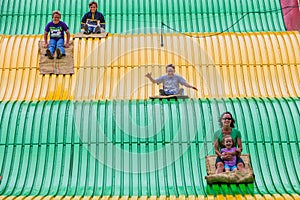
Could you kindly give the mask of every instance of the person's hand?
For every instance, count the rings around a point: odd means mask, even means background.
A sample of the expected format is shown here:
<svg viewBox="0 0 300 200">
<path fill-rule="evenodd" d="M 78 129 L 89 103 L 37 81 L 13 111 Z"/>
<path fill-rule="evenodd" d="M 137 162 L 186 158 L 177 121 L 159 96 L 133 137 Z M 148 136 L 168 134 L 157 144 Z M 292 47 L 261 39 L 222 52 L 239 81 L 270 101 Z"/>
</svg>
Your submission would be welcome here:
<svg viewBox="0 0 300 200">
<path fill-rule="evenodd" d="M 67 48 L 69 48 L 70 44 L 69 43 L 65 43 L 64 47 L 65 46 Z"/>
<path fill-rule="evenodd" d="M 147 73 L 145 76 L 148 78 L 151 78 L 151 73 Z"/>
<path fill-rule="evenodd" d="M 195 87 L 193 86 L 192 85 L 192 89 L 196 90 L 197 91 L 199 90 Z"/>
<path fill-rule="evenodd" d="M 236 156 L 239 157 L 240 157 L 242 151 L 241 148 L 237 148 L 236 151 Z"/>
<path fill-rule="evenodd" d="M 100 30 L 101 33 L 104 33 L 105 31 L 105 29 L 101 27 Z"/>
<path fill-rule="evenodd" d="M 225 160 L 229 161 L 233 160 L 233 156 L 229 154 L 224 154 L 226 155 L 222 156 L 223 160 Z"/>
<path fill-rule="evenodd" d="M 43 46 L 44 48 L 48 48 L 48 43 L 44 43 Z"/>
</svg>

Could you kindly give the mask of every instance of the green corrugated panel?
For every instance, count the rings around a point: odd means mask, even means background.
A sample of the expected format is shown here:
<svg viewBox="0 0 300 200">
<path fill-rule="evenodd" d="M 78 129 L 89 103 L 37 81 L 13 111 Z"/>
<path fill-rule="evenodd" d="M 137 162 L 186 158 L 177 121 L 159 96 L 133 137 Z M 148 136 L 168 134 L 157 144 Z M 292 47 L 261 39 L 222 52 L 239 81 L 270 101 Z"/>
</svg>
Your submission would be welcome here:
<svg viewBox="0 0 300 200">
<path fill-rule="evenodd" d="M 0 173 L 3 178 L 0 188 L 0 195 L 5 196 L 121 196 L 201 195 L 256 194 L 299 194 L 300 190 L 299 153 L 300 155 L 299 135 L 297 131 L 300 127 L 299 114 L 300 102 L 299 98 L 283 98 L 279 99 L 261 98 L 244 98 L 232 99 L 210 99 L 164 100 L 138 100 L 130 101 L 126 100 L 73 102 L 69 101 L 49 101 L 33 102 L 21 101 L 0 103 L 0 154 Z M 205 156 L 213 153 L 213 132 L 219 128 L 218 116 L 226 110 L 231 111 L 235 117 L 237 127 L 241 130 L 244 148 L 244 153 L 250 153 L 252 165 L 255 175 L 255 184 L 227 185 L 218 185 L 208 186 L 204 178 L 206 174 Z"/>
<path fill-rule="evenodd" d="M 233 32 L 238 31 L 246 32 L 253 31 L 284 31 L 285 28 L 280 5 L 280 1 L 268 0 L 264 1 L 256 0 L 249 1 L 231 0 L 221 0 L 217 1 L 213 0 L 156 0 L 152 1 L 144 0 L 101 0 L 99 3 L 99 11 L 104 13 L 107 24 L 107 31 L 111 33 L 157 33 L 161 32 L 161 24 L 164 23 L 182 32 L 214 32 L 229 31 Z M 71 33 L 79 32 L 81 18 L 88 10 L 88 2 L 79 0 L 69 1 L 65 0 L 59 1 L 50 0 L 46 1 L 38 0 L 20 0 L 16 1 L 0 0 L 0 11 L 1 15 L 0 26 L 0 34 L 43 34 L 45 26 L 47 22 L 51 21 L 51 12 L 58 9 L 62 12 L 62 20 L 66 22 L 70 29 Z M 164 32 L 170 32 L 170 29 L 164 27 Z"/>
<path fill-rule="evenodd" d="M 190 141 L 195 139 L 185 132 L 197 131 L 195 137 L 196 141 L 208 143 L 209 148 L 213 145 L 208 142 L 212 140 L 212 135 L 200 132 L 205 129 L 209 134 L 218 128 L 218 124 L 215 113 L 220 113 L 225 110 L 234 110 L 237 117 L 243 119 L 243 123 L 239 123 L 239 128 L 243 130 L 244 134 L 244 141 L 248 143 L 255 142 L 265 142 L 269 143 L 278 142 L 283 142 L 288 143 L 298 141 L 297 129 L 300 125 L 296 119 L 299 112 L 299 107 L 297 99 L 289 98 L 274 99 L 269 98 L 261 99 L 253 98 L 243 99 L 239 98 L 235 100 L 230 99 L 188 100 L 169 101 L 165 100 L 162 101 L 126 100 L 82 102 L 62 101 L 52 101 L 30 102 L 26 101 L 4 102 L 0 103 L 1 131 L 7 134 L 1 134 L 0 140 L 1 144 L 37 144 L 80 143 L 78 136 L 73 131 L 79 130 L 80 136 L 84 142 L 96 141 L 99 142 L 106 142 L 104 139 L 93 134 L 93 130 L 105 130 L 106 140 L 114 143 L 169 142 Z M 98 120 L 87 120 L 86 123 L 74 123 L 74 121 L 84 118 L 95 118 Z M 205 116 L 201 113 L 211 113 L 214 115 L 209 116 Z M 277 124 L 279 120 L 282 124 Z M 254 125 L 259 123 L 259 127 Z"/>
</svg>

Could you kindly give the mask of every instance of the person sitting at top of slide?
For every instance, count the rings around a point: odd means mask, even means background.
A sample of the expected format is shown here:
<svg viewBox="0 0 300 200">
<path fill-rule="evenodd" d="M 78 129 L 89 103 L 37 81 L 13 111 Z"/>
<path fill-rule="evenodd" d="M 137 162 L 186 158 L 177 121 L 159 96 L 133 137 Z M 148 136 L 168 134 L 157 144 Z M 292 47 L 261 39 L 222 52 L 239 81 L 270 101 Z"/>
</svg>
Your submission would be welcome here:
<svg viewBox="0 0 300 200">
<path fill-rule="evenodd" d="M 102 13 L 97 11 L 98 6 L 97 2 L 93 1 L 89 3 L 89 7 L 90 11 L 86 13 L 83 17 L 81 21 L 81 31 L 83 34 L 100 33 L 104 32 L 105 30 L 105 21 L 104 17 Z"/>
<path fill-rule="evenodd" d="M 52 14 L 52 21 L 47 24 L 45 28 L 44 37 L 44 48 L 47 48 L 46 53 L 49 59 L 54 59 L 53 55 L 56 50 L 57 56 L 57 58 L 60 59 L 64 56 L 66 55 L 64 47 L 68 48 L 69 47 L 70 35 L 69 29 L 67 25 L 62 21 L 60 20 L 61 18 L 61 14 L 58 10 L 54 10 Z M 64 32 L 66 32 L 67 37 L 65 43 L 64 36 Z M 48 42 L 48 33 L 50 33 L 50 39 L 48 44 Z"/>
<path fill-rule="evenodd" d="M 197 90 L 199 90 L 197 88 L 193 86 L 186 82 L 186 80 L 182 77 L 178 75 L 175 74 L 175 66 L 172 64 L 170 64 L 166 66 L 166 69 L 167 75 L 162 76 L 156 79 L 153 79 L 150 72 L 146 74 L 147 79 L 148 77 L 152 83 L 156 83 L 158 84 L 163 83 L 163 89 L 160 89 L 159 91 L 160 95 L 164 96 L 175 95 L 183 95 L 183 88 L 180 88 L 179 85 L 180 84 L 192 89 Z"/>
</svg>

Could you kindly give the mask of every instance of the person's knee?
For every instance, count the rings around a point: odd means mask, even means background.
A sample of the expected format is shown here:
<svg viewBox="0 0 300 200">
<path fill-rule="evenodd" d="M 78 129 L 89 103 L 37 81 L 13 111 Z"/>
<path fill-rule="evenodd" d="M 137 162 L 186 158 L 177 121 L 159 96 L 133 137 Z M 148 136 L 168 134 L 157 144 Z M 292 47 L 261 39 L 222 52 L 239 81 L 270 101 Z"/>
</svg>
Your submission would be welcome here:
<svg viewBox="0 0 300 200">
<path fill-rule="evenodd" d="M 55 48 L 56 45 L 53 43 L 49 43 L 48 48 Z"/>
<path fill-rule="evenodd" d="M 216 165 L 217 169 L 223 168 L 222 169 L 224 168 L 224 164 L 222 162 L 218 162 Z"/>
<path fill-rule="evenodd" d="M 222 162 L 218 162 L 216 165 L 216 169 L 215 174 L 222 173 L 224 170 L 224 164 Z"/>
<path fill-rule="evenodd" d="M 245 167 L 243 163 L 238 163 L 237 166 L 238 169 L 244 169 Z"/>
<path fill-rule="evenodd" d="M 59 42 L 58 44 L 57 42 L 57 48 L 63 48 L 64 47 L 64 43 L 63 42 Z"/>
</svg>

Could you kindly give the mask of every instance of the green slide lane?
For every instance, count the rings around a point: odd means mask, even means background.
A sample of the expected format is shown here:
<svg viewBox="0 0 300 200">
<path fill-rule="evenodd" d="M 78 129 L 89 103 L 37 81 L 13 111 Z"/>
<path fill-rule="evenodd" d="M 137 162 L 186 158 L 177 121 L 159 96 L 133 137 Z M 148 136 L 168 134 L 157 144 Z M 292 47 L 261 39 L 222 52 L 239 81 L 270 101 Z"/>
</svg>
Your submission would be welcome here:
<svg viewBox="0 0 300 200">
<path fill-rule="evenodd" d="M 300 194 L 300 173 L 298 169 L 300 161 L 299 128 L 300 99 L 296 98 L 229 98 L 227 99 L 195 99 L 162 101 L 156 100 L 129 100 L 93 101 L 13 101 L 0 103 L 0 174 L 3 178 L 0 187 L 0 196 L 141 196 L 205 195 L 270 194 Z M 219 128 L 218 117 L 226 110 L 232 112 L 236 120 L 237 128 L 242 132 L 243 152 L 251 154 L 251 161 L 255 177 L 255 184 L 207 185 L 205 179 L 206 171 L 205 156 L 213 154 L 213 132 Z"/>
<path fill-rule="evenodd" d="M 280 1 L 268 0 L 263 1 L 259 0 L 244 1 L 238 0 L 176 0 L 155 0 L 151 1 L 145 0 L 121 0 L 100 0 L 98 10 L 104 14 L 107 25 L 106 31 L 112 33 L 161 33 L 161 24 L 163 23 L 181 32 L 219 32 L 223 31 L 236 32 L 279 31 L 285 31 L 285 27 L 281 10 Z M 51 15 L 53 10 L 60 10 L 62 13 L 62 20 L 68 24 L 71 33 L 76 33 L 80 31 L 80 24 L 82 16 L 89 10 L 87 1 L 75 0 L 71 1 L 67 0 L 59 0 L 61 1 L 49 0 L 45 1 L 39 0 L 20 0 L 16 1 L 4 0 L 0 0 L 0 34 L 12 35 L 25 34 L 43 34 L 45 25 L 52 19 Z M 171 32 L 172 30 L 164 26 L 162 32 Z"/>
</svg>

